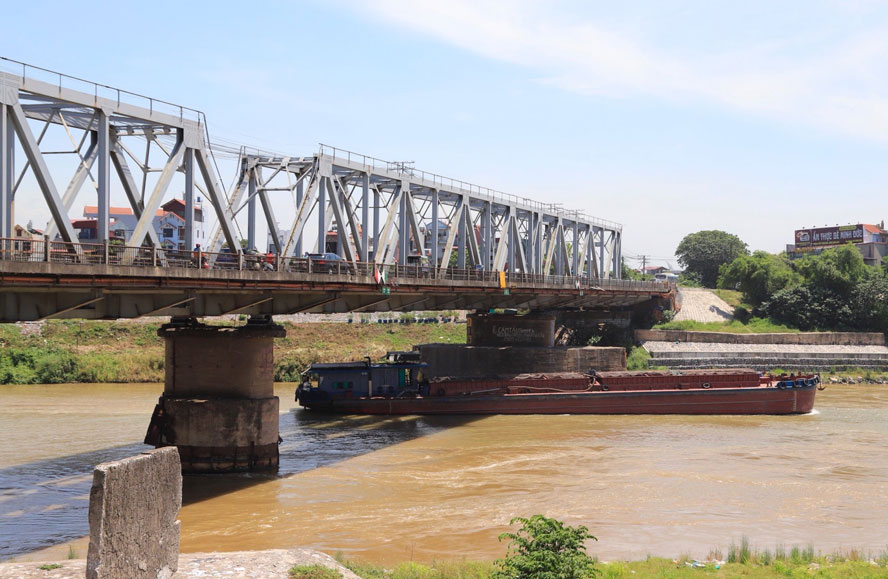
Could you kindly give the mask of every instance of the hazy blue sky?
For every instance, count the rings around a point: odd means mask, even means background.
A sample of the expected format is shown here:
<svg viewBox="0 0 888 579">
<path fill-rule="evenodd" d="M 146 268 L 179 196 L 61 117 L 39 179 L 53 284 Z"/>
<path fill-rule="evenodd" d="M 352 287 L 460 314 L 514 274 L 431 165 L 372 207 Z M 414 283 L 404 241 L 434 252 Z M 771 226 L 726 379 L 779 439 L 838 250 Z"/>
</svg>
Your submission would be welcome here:
<svg viewBox="0 0 888 579">
<path fill-rule="evenodd" d="M 310 155 L 323 142 L 387 159 L 415 161 L 417 167 L 520 195 L 560 203 L 624 225 L 624 255 L 651 255 L 654 263 L 674 262 L 673 251 L 684 234 L 704 229 L 722 229 L 740 236 L 752 249 L 781 250 L 797 227 L 840 223 L 876 223 L 888 217 L 888 3 L 872 1 L 772 1 L 718 2 L 662 0 L 651 2 L 423 0 L 307 1 L 298 2 L 204 3 L 179 2 L 109 3 L 15 3 L 0 36 L 1 55 L 204 110 L 214 137 L 297 155 Z"/>
</svg>

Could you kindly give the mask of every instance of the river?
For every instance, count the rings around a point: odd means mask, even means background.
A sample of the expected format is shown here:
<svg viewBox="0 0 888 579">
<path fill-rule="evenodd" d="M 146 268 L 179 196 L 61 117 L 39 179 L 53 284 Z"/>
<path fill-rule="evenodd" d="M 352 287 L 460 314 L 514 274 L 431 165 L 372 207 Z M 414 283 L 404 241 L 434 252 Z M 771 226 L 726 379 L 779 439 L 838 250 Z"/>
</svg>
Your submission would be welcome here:
<svg viewBox="0 0 888 579">
<path fill-rule="evenodd" d="M 790 417 L 586 416 L 404 417 L 323 417 L 299 410 L 292 401 L 294 384 L 280 384 L 276 389 L 281 399 L 281 469 L 277 475 L 203 476 L 185 478 L 180 550 L 186 552 L 308 547 L 383 564 L 402 560 L 493 559 L 505 553 L 496 535 L 509 529 L 510 518 L 540 513 L 587 527 L 600 539 L 589 550 L 604 560 L 642 558 L 648 555 L 702 557 L 746 538 L 761 549 L 811 545 L 825 553 L 849 547 L 879 553 L 888 546 L 888 460 L 888 386 L 833 386 L 819 393 L 814 414 Z M 87 509 L 92 465 L 138 453 L 151 410 L 163 386 L 159 384 L 1 386 L 0 396 L 0 560 L 86 555 Z"/>
</svg>

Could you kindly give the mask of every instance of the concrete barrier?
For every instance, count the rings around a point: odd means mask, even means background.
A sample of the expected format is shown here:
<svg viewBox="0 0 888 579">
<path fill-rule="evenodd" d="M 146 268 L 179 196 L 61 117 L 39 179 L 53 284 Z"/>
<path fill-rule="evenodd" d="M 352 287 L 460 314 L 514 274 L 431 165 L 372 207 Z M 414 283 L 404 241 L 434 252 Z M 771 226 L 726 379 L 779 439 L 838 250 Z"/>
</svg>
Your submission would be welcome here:
<svg viewBox="0 0 888 579">
<path fill-rule="evenodd" d="M 719 332 L 709 332 L 670 330 L 636 330 L 634 334 L 636 341 L 643 342 L 650 341 L 719 343 L 732 344 L 785 344 L 808 345 L 852 345 L 856 346 L 869 345 L 882 346 L 886 345 L 885 333 L 828 332 L 742 334 Z"/>
<path fill-rule="evenodd" d="M 625 349 L 620 347 L 589 347 L 573 348 L 559 347 L 549 348 L 506 346 L 502 347 L 469 346 L 458 344 L 422 344 L 413 348 L 420 351 L 422 361 L 428 363 L 428 373 L 430 377 L 472 377 L 541 372 L 585 372 L 591 369 L 599 371 L 609 371 L 626 370 Z"/>
<path fill-rule="evenodd" d="M 169 578 L 178 569 L 179 523 L 176 519 L 182 503 L 182 477 L 179 456 L 175 446 L 145 452 L 136 456 L 96 466 L 90 496 L 89 516 L 90 536 L 87 559 L 86 575 L 87 579 L 120 578 Z"/>
</svg>

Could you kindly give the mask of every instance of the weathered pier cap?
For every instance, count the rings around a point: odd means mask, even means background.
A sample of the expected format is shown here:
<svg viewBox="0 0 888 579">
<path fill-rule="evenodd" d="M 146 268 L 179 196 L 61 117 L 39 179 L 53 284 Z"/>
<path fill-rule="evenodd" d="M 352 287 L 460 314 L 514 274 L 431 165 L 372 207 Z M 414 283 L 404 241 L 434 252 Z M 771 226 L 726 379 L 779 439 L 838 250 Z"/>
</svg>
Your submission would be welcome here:
<svg viewBox="0 0 888 579">
<path fill-rule="evenodd" d="M 157 405 L 146 439 L 146 443 L 162 446 L 174 445 L 178 447 L 184 473 L 223 472 L 276 469 L 279 462 L 279 399 L 274 395 L 273 338 L 286 336 L 285 329 L 265 318 L 237 327 L 204 325 L 192 320 L 164 324 L 157 333 L 165 339 L 165 390 Z"/>
<path fill-rule="evenodd" d="M 520 315 L 475 313 L 467 316 L 467 346 L 526 346 L 550 348 L 554 346 L 555 326 L 555 316 L 551 314 L 534 314 Z"/>
</svg>

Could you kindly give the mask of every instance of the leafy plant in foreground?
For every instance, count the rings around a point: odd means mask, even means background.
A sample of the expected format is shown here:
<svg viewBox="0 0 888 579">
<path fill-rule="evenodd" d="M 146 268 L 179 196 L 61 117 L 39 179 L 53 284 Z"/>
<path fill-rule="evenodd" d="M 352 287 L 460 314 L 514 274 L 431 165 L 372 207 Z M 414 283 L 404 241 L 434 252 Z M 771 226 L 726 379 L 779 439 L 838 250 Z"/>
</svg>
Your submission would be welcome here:
<svg viewBox="0 0 888 579">
<path fill-rule="evenodd" d="M 594 564 L 594 560 L 586 553 L 585 540 L 598 540 L 591 535 L 585 526 L 570 527 L 555 519 L 539 515 L 534 515 L 529 518 L 517 517 L 510 521 L 510 525 L 519 522 L 523 526 L 515 533 L 504 533 L 498 536 L 499 540 L 509 539 L 509 545 L 506 557 L 495 562 L 497 569 L 493 576 L 501 578 L 524 579 L 577 579 L 597 576 L 599 573 Z"/>
</svg>

